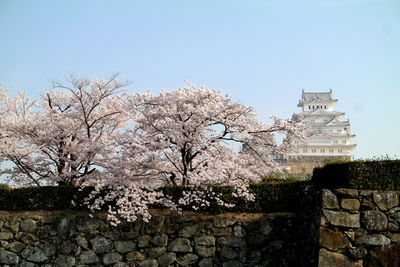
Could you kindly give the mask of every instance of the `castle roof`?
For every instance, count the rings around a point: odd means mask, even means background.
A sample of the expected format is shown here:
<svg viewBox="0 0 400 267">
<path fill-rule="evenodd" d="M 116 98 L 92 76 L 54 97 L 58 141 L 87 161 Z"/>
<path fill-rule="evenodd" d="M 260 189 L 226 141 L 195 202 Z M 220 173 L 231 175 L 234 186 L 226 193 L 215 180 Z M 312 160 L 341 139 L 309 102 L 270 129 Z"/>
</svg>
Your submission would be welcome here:
<svg viewBox="0 0 400 267">
<path fill-rule="evenodd" d="M 303 88 L 302 95 L 302 100 L 307 101 L 307 102 L 316 100 L 325 101 L 331 101 L 335 99 L 332 99 L 332 90 L 331 88 L 329 92 L 305 92 Z"/>
</svg>

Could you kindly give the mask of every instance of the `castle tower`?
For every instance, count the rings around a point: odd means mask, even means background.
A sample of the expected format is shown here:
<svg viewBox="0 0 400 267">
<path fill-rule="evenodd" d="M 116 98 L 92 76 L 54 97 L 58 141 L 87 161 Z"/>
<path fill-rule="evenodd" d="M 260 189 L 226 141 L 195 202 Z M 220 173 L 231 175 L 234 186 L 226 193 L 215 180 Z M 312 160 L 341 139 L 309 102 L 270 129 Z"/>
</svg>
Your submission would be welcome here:
<svg viewBox="0 0 400 267">
<path fill-rule="evenodd" d="M 301 98 L 297 106 L 302 108 L 302 111 L 294 114 L 294 121 L 303 121 L 308 127 L 306 134 L 308 140 L 305 144 L 299 141 L 296 143 L 298 154 L 305 157 L 309 156 L 314 157 L 319 157 L 327 159 L 337 157 L 350 159 L 352 152 L 357 145 L 351 143 L 355 136 L 355 135 L 351 133 L 349 120 L 343 120 L 345 113 L 336 111 L 335 112 L 334 107 L 339 100 L 332 98 L 332 89 L 328 92 L 304 92 L 304 89 L 303 89 Z"/>
</svg>

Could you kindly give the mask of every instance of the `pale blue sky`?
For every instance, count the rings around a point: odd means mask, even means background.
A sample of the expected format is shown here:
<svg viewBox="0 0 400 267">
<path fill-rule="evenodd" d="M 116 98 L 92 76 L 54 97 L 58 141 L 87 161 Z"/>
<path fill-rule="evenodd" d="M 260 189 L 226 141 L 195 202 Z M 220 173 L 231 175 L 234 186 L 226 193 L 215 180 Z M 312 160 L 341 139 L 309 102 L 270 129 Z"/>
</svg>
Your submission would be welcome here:
<svg viewBox="0 0 400 267">
<path fill-rule="evenodd" d="M 127 88 L 131 92 L 142 92 L 150 89 L 157 91 L 163 88 L 171 89 L 184 85 L 183 80 L 189 80 L 198 85 L 205 84 L 211 88 L 221 88 L 242 103 L 256 107 L 261 119 L 268 121 L 270 114 L 290 118 L 293 112 L 300 111 L 296 108 L 303 87 L 309 91 L 327 91 L 332 88 L 335 97 L 339 99 L 337 110 L 345 112 L 352 124 L 352 130 L 357 136 L 355 141 L 358 145 L 354 153 L 355 158 L 369 158 L 383 155 L 400 156 L 400 1 L 371 0 L 315 1 L 250 0 L 236 1 L 132 1 L 82 1 L 0 0 L 0 82 L 13 94 L 21 90 L 36 98 L 48 88 L 51 80 L 63 80 L 72 73 L 78 76 L 106 78 L 117 71 L 122 79 L 135 82 Z"/>
</svg>

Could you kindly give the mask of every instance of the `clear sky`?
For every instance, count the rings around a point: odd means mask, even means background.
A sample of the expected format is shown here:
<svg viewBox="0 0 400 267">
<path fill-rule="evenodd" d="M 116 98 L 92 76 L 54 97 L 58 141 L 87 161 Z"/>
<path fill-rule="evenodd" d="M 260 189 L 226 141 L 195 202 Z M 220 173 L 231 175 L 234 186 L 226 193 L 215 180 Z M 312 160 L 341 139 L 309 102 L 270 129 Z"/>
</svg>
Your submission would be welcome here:
<svg viewBox="0 0 400 267">
<path fill-rule="evenodd" d="M 106 78 L 119 71 L 121 79 L 134 82 L 127 90 L 131 92 L 143 92 L 150 89 L 156 92 L 163 88 L 172 89 L 184 85 L 183 80 L 189 80 L 198 85 L 204 84 L 211 88 L 220 88 L 238 101 L 255 107 L 261 119 L 267 121 L 270 115 L 290 118 L 293 112 L 299 111 L 297 104 L 303 88 L 307 91 L 327 91 L 332 87 L 335 98 L 340 99 L 336 110 L 345 112 L 352 125 L 352 130 L 357 136 L 355 141 L 358 145 L 354 153 L 354 158 L 369 158 L 382 155 L 399 156 L 400 144 L 400 0 L 358 0 L 290 1 L 284 0 L 168 1 L 118 1 L 0 0 L 0 83 L 13 94 L 21 90 L 36 98 L 47 90 L 51 80 L 63 81 L 69 75 Z"/>
</svg>

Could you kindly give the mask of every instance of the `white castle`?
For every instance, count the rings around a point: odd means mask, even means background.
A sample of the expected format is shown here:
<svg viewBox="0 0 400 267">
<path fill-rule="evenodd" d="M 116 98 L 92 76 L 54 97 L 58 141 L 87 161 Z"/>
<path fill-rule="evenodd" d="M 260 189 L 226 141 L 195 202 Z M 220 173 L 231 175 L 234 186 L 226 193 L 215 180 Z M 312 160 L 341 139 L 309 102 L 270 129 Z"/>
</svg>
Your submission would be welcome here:
<svg viewBox="0 0 400 267">
<path fill-rule="evenodd" d="M 308 127 L 306 134 L 308 141 L 304 143 L 297 140 L 296 144 L 298 155 L 303 156 L 334 157 L 345 157 L 350 159 L 351 154 L 357 144 L 352 144 L 355 135 L 351 133 L 349 120 L 343 120 L 345 113 L 336 111 L 335 112 L 334 107 L 339 100 L 332 98 L 332 90 L 329 92 L 304 92 L 304 88 L 302 92 L 302 97 L 299 102 L 298 107 L 302 107 L 302 111 L 294 114 L 294 121 L 303 121 Z"/>
</svg>

